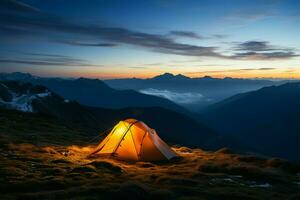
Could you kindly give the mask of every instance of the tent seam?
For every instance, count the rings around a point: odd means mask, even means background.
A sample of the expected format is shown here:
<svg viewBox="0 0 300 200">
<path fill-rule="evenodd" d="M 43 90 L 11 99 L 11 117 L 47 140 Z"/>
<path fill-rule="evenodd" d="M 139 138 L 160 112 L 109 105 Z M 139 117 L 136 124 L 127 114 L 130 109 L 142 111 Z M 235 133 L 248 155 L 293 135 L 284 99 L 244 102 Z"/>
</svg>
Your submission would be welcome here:
<svg viewBox="0 0 300 200">
<path fill-rule="evenodd" d="M 119 147 L 122 141 L 130 129 L 132 125 L 138 122 L 138 120 L 137 120 L 134 122 L 130 123 L 129 127 L 127 127 L 127 129 L 122 136 L 117 145 L 115 149 L 113 150 L 112 155 L 115 154 L 115 153 Z M 122 122 L 124 123 L 123 120 Z"/>
</svg>

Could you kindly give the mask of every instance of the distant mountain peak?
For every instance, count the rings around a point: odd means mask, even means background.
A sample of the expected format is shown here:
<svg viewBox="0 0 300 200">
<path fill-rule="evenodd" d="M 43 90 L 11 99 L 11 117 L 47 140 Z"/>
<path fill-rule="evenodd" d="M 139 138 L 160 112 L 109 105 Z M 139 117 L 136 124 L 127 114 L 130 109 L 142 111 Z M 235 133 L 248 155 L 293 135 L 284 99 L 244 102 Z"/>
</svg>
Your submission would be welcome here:
<svg viewBox="0 0 300 200">
<path fill-rule="evenodd" d="M 35 77 L 29 73 L 15 72 L 11 72 L 13 73 L 0 73 L 0 79 L 5 80 L 20 80 L 31 79 Z"/>
<path fill-rule="evenodd" d="M 202 77 L 202 79 L 208 79 L 206 80 L 212 79 L 216 79 L 210 76 L 206 75 L 207 76 Z"/>
<path fill-rule="evenodd" d="M 177 78 L 189 79 L 190 77 L 185 76 L 181 74 L 176 75 Z"/>
<path fill-rule="evenodd" d="M 89 88 L 93 88 L 97 87 L 98 89 L 102 88 L 100 89 L 110 90 L 114 90 L 111 88 L 101 80 L 97 79 L 92 79 L 80 77 L 81 78 L 75 79 L 74 83 L 75 83 L 79 86 L 77 87 Z"/>
<path fill-rule="evenodd" d="M 5 82 L 0 82 L 0 107 L 2 108 L 13 109 L 25 112 L 35 112 L 35 107 L 33 106 L 40 102 L 40 105 L 46 106 L 46 101 L 43 99 L 45 98 L 53 96 L 52 92 L 50 92 L 47 88 L 40 86 L 35 86 L 29 83 L 24 83 L 12 81 L 9 81 Z"/>
<path fill-rule="evenodd" d="M 174 76 L 174 74 L 166 72 L 166 73 L 153 77 L 155 78 L 173 78 Z"/>
<path fill-rule="evenodd" d="M 93 79 L 82 77 L 81 77 L 76 80 L 81 81 L 89 81 L 90 82 L 97 81 L 100 79 Z"/>
<path fill-rule="evenodd" d="M 153 78 L 153 79 L 168 80 L 173 79 L 171 80 L 176 79 L 186 79 L 190 78 L 181 74 L 173 75 L 175 74 L 169 73 L 168 72 L 154 77 Z"/>
</svg>

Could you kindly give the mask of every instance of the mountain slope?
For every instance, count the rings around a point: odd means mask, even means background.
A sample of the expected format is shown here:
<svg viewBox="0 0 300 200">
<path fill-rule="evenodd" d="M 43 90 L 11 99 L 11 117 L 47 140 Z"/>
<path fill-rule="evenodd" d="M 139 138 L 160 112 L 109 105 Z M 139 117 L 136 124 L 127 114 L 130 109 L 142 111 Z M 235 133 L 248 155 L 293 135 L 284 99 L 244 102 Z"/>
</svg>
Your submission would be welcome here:
<svg viewBox="0 0 300 200">
<path fill-rule="evenodd" d="M 127 108 L 115 110 L 102 110 L 90 108 L 93 113 L 100 118 L 104 118 L 111 122 L 116 122 L 123 119 L 130 118 L 135 118 L 143 121 L 151 127 L 157 130 L 158 134 L 162 136 L 164 140 L 174 144 L 182 144 L 190 146 L 200 147 L 208 149 L 215 149 L 220 147 L 224 145 L 219 140 L 218 135 L 205 125 L 183 114 L 166 109 L 158 107 L 143 108 L 135 107 L 130 107 L 132 108 Z M 115 124 L 111 124 L 112 127 Z"/>
<path fill-rule="evenodd" d="M 0 107 L 6 109 L 15 110 L 32 113 L 37 113 L 53 117 L 60 121 L 79 128 L 83 126 L 85 130 L 94 130 L 99 128 L 98 124 L 99 120 L 94 117 L 86 108 L 73 101 L 66 100 L 58 95 L 54 93 L 47 88 L 43 86 L 39 86 L 28 83 L 22 83 L 14 81 L 0 81 Z M 7 96 L 8 93 L 11 98 L 3 98 L 3 96 Z"/>
<path fill-rule="evenodd" d="M 145 107 L 158 106 L 167 108 L 173 110 L 184 112 L 184 109 L 172 102 L 166 99 L 149 95 L 142 94 L 132 90 L 116 90 L 109 87 L 103 82 L 97 79 L 91 79 L 79 78 L 81 79 L 71 80 L 47 79 L 39 79 L 34 81 L 34 83 L 46 86 L 46 87 L 67 99 L 75 100 L 84 105 L 96 107 L 115 108 L 119 108 L 130 107 L 134 106 Z"/>
<path fill-rule="evenodd" d="M 142 120 L 151 127 L 156 129 L 161 137 L 172 143 L 189 145 L 205 147 L 211 149 L 220 147 L 219 143 L 216 145 L 213 141 L 217 141 L 217 136 L 214 132 L 204 125 L 180 113 L 159 107 L 148 107 L 150 108 L 135 107 L 120 109 L 109 109 L 83 106 L 73 101 L 68 101 L 47 89 L 47 88 L 26 83 L 22 83 L 13 81 L 2 81 L 0 84 L 0 102 L 4 102 L 0 107 L 5 109 L 25 111 L 31 113 L 37 113 L 32 115 L 28 114 L 27 117 L 37 119 L 36 114 L 47 121 L 48 118 L 60 124 L 64 124 L 66 127 L 70 127 L 80 131 L 84 136 L 91 138 L 112 127 L 120 120 L 131 118 Z M 15 98 L 26 96 L 22 102 L 25 105 L 31 109 L 18 109 L 18 106 L 8 106 L 13 99 L 7 99 L 6 95 L 14 93 Z M 43 97 L 35 98 L 38 94 L 47 92 L 48 95 Z M 4 119 L 12 115 L 5 116 L 5 110 L 1 110 Z M 24 115 L 16 112 L 15 116 L 17 119 L 19 115 Z M 1 123 L 10 123 L 11 120 L 5 121 Z M 14 113 L 9 110 L 10 115 Z M 17 123 L 22 123 L 21 121 Z"/>
<path fill-rule="evenodd" d="M 259 152 L 274 156 L 283 157 L 300 161 L 300 82 L 296 83 L 289 83 L 278 86 L 266 87 L 259 90 L 234 96 L 210 107 L 205 110 L 202 115 L 207 121 L 209 125 L 223 134 L 228 135 L 233 135 L 250 146 L 251 146 Z"/>
</svg>

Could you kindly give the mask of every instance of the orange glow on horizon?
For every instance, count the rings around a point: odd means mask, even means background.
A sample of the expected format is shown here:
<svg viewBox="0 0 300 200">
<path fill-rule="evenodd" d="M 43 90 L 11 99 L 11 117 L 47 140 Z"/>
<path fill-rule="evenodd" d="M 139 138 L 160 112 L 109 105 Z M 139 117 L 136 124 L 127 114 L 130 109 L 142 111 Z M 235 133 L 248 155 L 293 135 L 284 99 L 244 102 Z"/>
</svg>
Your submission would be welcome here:
<svg viewBox="0 0 300 200">
<path fill-rule="evenodd" d="M 223 78 L 227 77 L 236 78 L 251 78 L 249 79 L 256 78 L 279 79 L 300 79 L 300 69 L 288 69 L 290 70 L 284 69 L 270 69 L 266 70 L 254 69 L 242 69 L 240 70 L 232 70 L 216 71 L 212 71 L 185 73 L 187 76 L 192 77 L 197 77 L 210 76 L 216 78 Z"/>
<path fill-rule="evenodd" d="M 210 76 L 214 78 L 223 78 L 227 77 L 236 78 L 257 78 L 280 79 L 300 79 L 300 69 L 292 72 L 282 72 L 279 70 L 271 70 L 267 72 L 261 72 L 254 70 L 250 72 L 238 72 L 227 70 L 229 71 L 223 70 L 225 71 L 218 71 L 192 72 L 178 72 L 172 74 L 182 74 L 188 77 L 195 78 L 199 77 Z M 163 74 L 164 72 L 133 73 L 104 73 L 100 72 L 96 73 L 81 73 L 83 72 L 76 74 L 68 74 L 69 76 L 76 77 L 96 78 L 103 79 L 111 79 L 134 78 L 139 78 L 143 79 L 152 78 L 159 75 Z"/>
<path fill-rule="evenodd" d="M 300 68 L 292 68 L 286 69 L 282 68 L 271 68 L 266 70 L 256 69 L 231 69 L 203 71 L 199 71 L 195 72 L 191 71 L 182 71 L 177 69 L 165 71 L 166 70 L 149 71 L 151 70 L 139 71 L 134 70 L 130 71 L 100 71 L 93 68 L 82 71 L 82 69 L 69 71 L 69 70 L 60 71 L 56 70 L 39 73 L 31 72 L 33 75 L 45 77 L 67 77 L 76 78 L 83 77 L 87 78 L 104 79 L 102 80 L 109 79 L 136 78 L 146 79 L 147 78 L 152 78 L 167 72 L 175 74 L 182 74 L 188 77 L 195 78 L 199 77 L 210 76 L 216 78 L 223 78 L 227 77 L 238 78 L 255 78 L 278 79 L 300 79 Z"/>
</svg>

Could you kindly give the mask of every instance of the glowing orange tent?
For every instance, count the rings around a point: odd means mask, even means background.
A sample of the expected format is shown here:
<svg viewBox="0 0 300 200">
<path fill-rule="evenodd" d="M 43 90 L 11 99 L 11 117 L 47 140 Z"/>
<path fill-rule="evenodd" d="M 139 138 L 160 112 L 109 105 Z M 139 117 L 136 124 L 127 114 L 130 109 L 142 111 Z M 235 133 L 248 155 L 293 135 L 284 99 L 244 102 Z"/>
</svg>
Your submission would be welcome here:
<svg viewBox="0 0 300 200">
<path fill-rule="evenodd" d="M 170 159 L 176 156 L 176 154 L 157 134 L 155 130 L 150 128 L 142 122 L 134 119 L 126 119 L 128 120 L 121 121 L 116 125 L 108 135 L 98 146 L 92 154 L 95 154 L 105 156 L 112 156 L 119 159 L 123 160 L 142 161 L 153 161 Z"/>
</svg>

